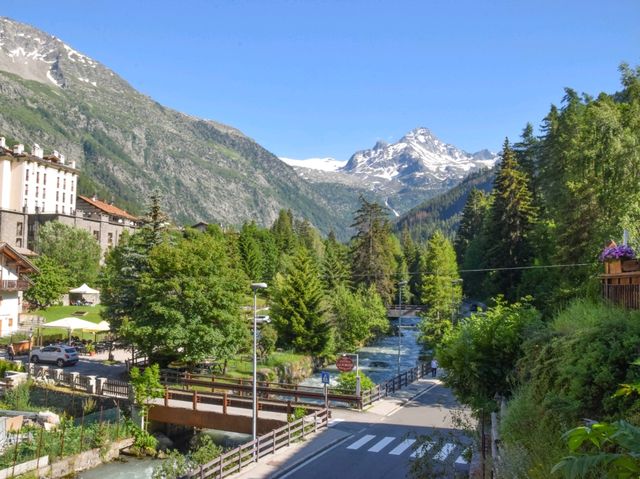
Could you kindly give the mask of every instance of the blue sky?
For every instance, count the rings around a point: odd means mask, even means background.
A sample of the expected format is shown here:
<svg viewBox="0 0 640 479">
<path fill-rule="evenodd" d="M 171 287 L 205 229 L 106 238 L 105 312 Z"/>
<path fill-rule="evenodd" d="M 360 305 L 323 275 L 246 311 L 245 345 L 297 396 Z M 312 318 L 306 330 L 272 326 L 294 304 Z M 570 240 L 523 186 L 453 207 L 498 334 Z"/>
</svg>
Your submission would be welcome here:
<svg viewBox="0 0 640 479">
<path fill-rule="evenodd" d="M 62 0 L 1 0 L 0 14 L 45 30 L 116 71 L 138 89 L 163 104 L 192 115 L 213 119 L 237 127 L 279 156 L 298 158 L 327 155 L 346 160 L 354 151 L 370 147 L 378 140 L 394 141 L 413 128 L 425 125 L 443 140 L 472 152 L 486 147 L 497 151 L 506 135 L 515 140 L 528 120 L 537 126 L 552 104 L 561 102 L 564 86 L 592 94 L 619 89 L 618 65 L 623 61 L 640 65 L 640 2 L 636 0 L 603 1 L 513 0 L 480 1 L 279 0 L 184 0 L 180 1 Z"/>
</svg>

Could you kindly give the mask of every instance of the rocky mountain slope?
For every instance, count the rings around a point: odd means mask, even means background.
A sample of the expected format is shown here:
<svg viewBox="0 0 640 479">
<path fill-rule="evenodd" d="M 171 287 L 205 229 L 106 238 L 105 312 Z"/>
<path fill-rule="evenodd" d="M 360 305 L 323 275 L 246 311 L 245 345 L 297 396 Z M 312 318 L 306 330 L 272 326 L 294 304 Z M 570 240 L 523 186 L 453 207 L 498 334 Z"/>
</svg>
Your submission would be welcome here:
<svg viewBox="0 0 640 479">
<path fill-rule="evenodd" d="M 38 143 L 49 151 L 55 149 L 78 161 L 81 171 L 80 192 L 114 200 L 131 211 L 140 211 L 153 191 L 161 192 L 167 210 L 176 221 L 187 223 L 199 220 L 236 225 L 249 218 L 269 225 L 280 208 L 291 208 L 295 215 L 307 218 L 325 232 L 332 227 L 345 236 L 358 191 L 345 189 L 333 197 L 326 197 L 272 154 L 234 128 L 208 120 L 199 119 L 162 106 L 134 89 L 114 72 L 56 38 L 33 27 L 0 17 L 0 135 L 6 136 L 9 143 Z"/>
</svg>

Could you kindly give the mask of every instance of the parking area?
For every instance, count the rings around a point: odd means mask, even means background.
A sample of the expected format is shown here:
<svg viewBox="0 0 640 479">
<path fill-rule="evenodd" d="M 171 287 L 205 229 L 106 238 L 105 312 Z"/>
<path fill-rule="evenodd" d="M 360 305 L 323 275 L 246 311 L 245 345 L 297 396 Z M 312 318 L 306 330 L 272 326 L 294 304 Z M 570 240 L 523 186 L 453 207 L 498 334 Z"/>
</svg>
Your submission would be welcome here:
<svg viewBox="0 0 640 479">
<path fill-rule="evenodd" d="M 131 352 L 128 350 L 118 349 L 113 351 L 114 362 L 108 362 L 108 352 L 103 352 L 93 356 L 81 355 L 79 361 L 74 366 L 64 366 L 65 372 L 78 372 L 83 375 L 94 375 L 98 377 L 103 377 L 121 380 L 125 378 L 126 372 L 125 360 L 131 358 Z M 19 355 L 14 359 L 20 360 L 25 364 L 28 360 L 28 356 L 24 355 Z M 6 352 L 2 351 L 2 357 L 6 359 Z M 52 363 L 51 366 L 56 366 Z"/>
</svg>

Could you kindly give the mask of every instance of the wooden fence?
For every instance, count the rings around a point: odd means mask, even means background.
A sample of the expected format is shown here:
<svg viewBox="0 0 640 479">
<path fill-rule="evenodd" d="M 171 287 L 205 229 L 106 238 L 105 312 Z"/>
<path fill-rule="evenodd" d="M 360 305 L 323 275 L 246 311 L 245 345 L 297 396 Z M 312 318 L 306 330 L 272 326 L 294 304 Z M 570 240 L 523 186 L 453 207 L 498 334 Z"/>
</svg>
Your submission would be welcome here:
<svg viewBox="0 0 640 479">
<path fill-rule="evenodd" d="M 238 472 L 244 467 L 268 455 L 273 454 L 281 448 L 289 446 L 293 442 L 304 439 L 308 435 L 328 426 L 329 413 L 327 409 L 323 409 L 272 431 L 222 454 L 213 460 L 191 471 L 180 479 L 195 478 L 203 479 L 208 478 L 222 479 Z"/>
</svg>

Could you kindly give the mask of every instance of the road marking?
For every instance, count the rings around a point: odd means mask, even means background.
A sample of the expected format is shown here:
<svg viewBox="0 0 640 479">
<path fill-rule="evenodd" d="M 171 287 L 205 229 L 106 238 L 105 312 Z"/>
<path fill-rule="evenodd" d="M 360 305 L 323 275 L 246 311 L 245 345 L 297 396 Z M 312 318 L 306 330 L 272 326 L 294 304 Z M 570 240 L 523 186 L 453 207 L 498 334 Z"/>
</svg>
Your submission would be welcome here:
<svg viewBox="0 0 640 479">
<path fill-rule="evenodd" d="M 348 445 L 347 449 L 356 450 L 358 449 L 368 442 L 375 438 L 375 435 L 366 435 L 361 438 L 349 446 Z"/>
<path fill-rule="evenodd" d="M 334 449 L 338 447 L 344 442 L 354 437 L 351 435 L 347 436 L 347 437 L 340 439 L 337 443 L 325 450 L 301 463 L 288 472 L 279 477 L 277 473 L 272 477 L 280 479 L 285 479 L 290 476 L 294 473 L 305 467 L 312 462 L 324 455 L 330 452 Z"/>
<path fill-rule="evenodd" d="M 328 421 L 328 427 L 332 427 L 336 425 L 338 423 L 343 422 L 346 420 L 341 418 L 336 418 Z"/>
<path fill-rule="evenodd" d="M 442 448 L 434 457 L 435 460 L 440 461 L 444 461 L 448 456 L 455 448 L 455 445 L 451 443 L 446 443 Z"/>
<path fill-rule="evenodd" d="M 378 452 L 380 451 L 395 439 L 395 437 L 385 437 L 382 439 L 368 450 L 370 452 Z"/>
<path fill-rule="evenodd" d="M 386 417 L 390 416 L 394 414 L 404 407 L 411 403 L 421 396 L 425 394 L 440 384 L 436 383 L 431 386 L 425 390 L 417 394 L 411 398 L 411 399 L 397 407 L 390 412 L 385 415 Z"/>
<path fill-rule="evenodd" d="M 463 456 L 462 454 L 456 459 L 455 464 L 464 465 L 466 465 L 468 462 Z"/>
<path fill-rule="evenodd" d="M 414 439 L 406 439 L 397 446 L 392 450 L 388 453 L 391 455 L 400 455 L 414 443 L 417 441 Z"/>
<path fill-rule="evenodd" d="M 420 458 L 423 456 L 433 447 L 434 443 L 430 442 L 427 442 L 422 445 L 413 452 L 410 457 L 413 458 Z"/>
</svg>

